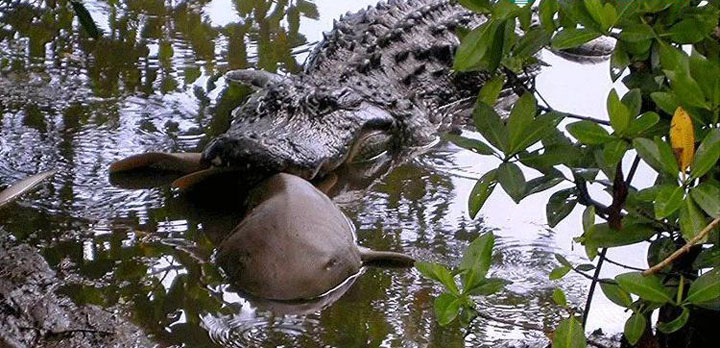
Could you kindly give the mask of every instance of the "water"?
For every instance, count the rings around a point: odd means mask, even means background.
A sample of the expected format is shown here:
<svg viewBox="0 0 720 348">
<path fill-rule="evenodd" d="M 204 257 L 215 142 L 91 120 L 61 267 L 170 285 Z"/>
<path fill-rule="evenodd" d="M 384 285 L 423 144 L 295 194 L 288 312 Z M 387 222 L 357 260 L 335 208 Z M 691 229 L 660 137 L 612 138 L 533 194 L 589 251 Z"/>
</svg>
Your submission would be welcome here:
<svg viewBox="0 0 720 348">
<path fill-rule="evenodd" d="M 209 346 L 490 346 L 518 341 L 543 342 L 543 334 L 496 322 L 477 320 L 467 332 L 457 326 L 441 327 L 434 320 L 432 300 L 441 290 L 412 270 L 367 269 L 349 283 L 337 302 L 304 309 L 304 314 L 284 314 L 284 310 L 254 302 L 235 292 L 210 261 L 217 232 L 233 220 L 167 188 L 129 189 L 112 185 L 106 172 L 110 163 L 125 156 L 148 151 L 195 151 L 230 124 L 227 114 L 248 91 L 227 90 L 221 74 L 230 69 L 256 67 L 281 73 L 297 73 L 312 46 L 341 14 L 376 2 L 371 0 L 349 2 L 261 0 L 165 1 L 161 0 L 85 1 L 106 37 L 98 42 L 89 39 L 72 21 L 66 0 L 0 2 L 0 187 L 48 168 L 60 169 L 50 183 L 0 212 L 0 221 L 19 240 L 39 247 L 51 266 L 69 281 L 62 291 L 77 302 L 96 304 L 122 311 L 162 345 Z M 426 153 L 396 165 L 389 173 L 335 195 L 334 199 L 357 225 L 359 244 L 373 248 L 404 251 L 424 260 L 457 265 L 463 249 L 479 234 L 491 230 L 498 236 L 492 275 L 514 281 L 502 293 L 478 300 L 482 311 L 515 322 L 551 327 L 564 315 L 550 300 L 554 287 L 565 289 L 572 307 L 581 311 L 589 282 L 573 274 L 560 281 L 548 281 L 548 273 L 557 265 L 553 253 L 561 253 L 574 262 L 584 262 L 582 246 L 574 245 L 571 238 L 579 234 L 579 208 L 554 230 L 546 226 L 543 208 L 549 193 L 536 194 L 517 206 L 498 189 L 474 221 L 467 216 L 467 197 L 476 179 L 498 163 L 443 143 Z M 545 52 L 543 59 L 552 65 L 539 76 L 538 87 L 554 108 L 604 117 L 604 98 L 610 86 L 607 64 L 575 65 Z M 621 332 L 625 314 L 598 294 L 588 328 Z M 646 265 L 637 247 L 612 250 L 610 258 L 641 267 Z M 603 275 L 610 276 L 619 270 L 608 266 Z"/>
</svg>

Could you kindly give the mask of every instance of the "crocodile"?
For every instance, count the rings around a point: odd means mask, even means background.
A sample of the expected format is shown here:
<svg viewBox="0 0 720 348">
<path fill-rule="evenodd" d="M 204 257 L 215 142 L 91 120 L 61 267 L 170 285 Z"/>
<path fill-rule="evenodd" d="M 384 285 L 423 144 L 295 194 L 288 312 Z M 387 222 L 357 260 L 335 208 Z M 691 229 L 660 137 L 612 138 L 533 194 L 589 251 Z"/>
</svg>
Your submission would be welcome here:
<svg viewBox="0 0 720 348">
<path fill-rule="evenodd" d="M 111 173 L 155 165 L 166 168 L 179 168 L 188 174 L 209 167 L 174 183 L 181 187 L 200 181 L 219 169 L 237 171 L 266 177 L 278 172 L 290 173 L 309 180 L 324 176 L 347 163 L 368 161 L 394 149 L 426 147 L 436 142 L 440 132 L 448 130 L 458 115 L 470 111 L 477 93 L 490 76 L 486 73 L 476 72 L 459 73 L 452 70 L 453 56 L 460 42 L 455 34 L 457 27 L 475 27 L 488 20 L 484 15 L 472 12 L 453 1 L 441 0 L 391 0 L 340 18 L 308 57 L 303 72 L 297 75 L 285 76 L 259 70 L 233 70 L 224 75 L 227 81 L 251 86 L 257 89 L 245 103 L 232 111 L 233 121 L 226 133 L 212 140 L 199 155 L 180 157 L 170 154 L 151 154 L 135 156 L 116 163 L 111 168 Z"/>
</svg>

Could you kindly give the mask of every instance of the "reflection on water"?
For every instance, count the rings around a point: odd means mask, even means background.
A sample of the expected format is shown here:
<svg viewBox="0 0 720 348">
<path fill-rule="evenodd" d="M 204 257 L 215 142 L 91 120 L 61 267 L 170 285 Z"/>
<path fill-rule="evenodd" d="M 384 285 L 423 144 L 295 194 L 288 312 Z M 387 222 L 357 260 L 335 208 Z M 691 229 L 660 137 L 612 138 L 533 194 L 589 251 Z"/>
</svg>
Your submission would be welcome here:
<svg viewBox="0 0 720 348">
<path fill-rule="evenodd" d="M 212 262 L 213 246 L 236 221 L 237 196 L 210 209 L 170 191 L 167 186 L 140 190 L 124 189 L 109 184 L 107 169 L 112 160 L 144 151 L 197 151 L 208 138 L 223 132 L 229 123 L 228 112 L 251 91 L 241 88 L 227 88 L 221 74 L 229 69 L 253 67 L 284 73 L 297 72 L 321 30 L 329 29 L 336 14 L 375 2 L 370 0 L 340 4 L 336 1 L 266 0 L 163 1 L 157 0 L 85 1 L 104 33 L 102 40 L 92 40 L 73 22 L 68 0 L 0 1 L 0 186 L 52 167 L 60 170 L 51 183 L 0 213 L 1 223 L 21 241 L 39 246 L 50 264 L 69 281 L 62 291 L 81 303 L 91 303 L 122 310 L 161 344 L 248 346 L 474 346 L 516 340 L 542 340 L 541 335 L 494 322 L 476 321 L 469 336 L 457 326 L 442 328 L 433 320 L 432 300 L 439 290 L 413 270 L 367 269 L 335 304 L 309 314 L 283 315 L 247 300 L 225 281 Z M 551 303 L 552 287 L 562 286 L 574 306 L 582 304 L 586 283 L 572 276 L 559 284 L 546 279 L 555 264 L 553 253 L 560 252 L 580 261 L 570 249 L 570 233 L 557 235 L 542 225 L 544 218 L 528 218 L 509 225 L 495 222 L 516 208 L 490 201 L 484 215 L 473 221 L 467 217 L 466 198 L 474 180 L 493 163 L 478 163 L 479 158 L 444 143 L 428 153 L 404 163 L 380 163 L 372 172 L 386 175 L 355 180 L 334 191 L 335 199 L 358 227 L 359 244 L 381 250 L 405 251 L 420 259 L 456 264 L 467 244 L 482 232 L 493 230 L 499 236 L 493 275 L 514 281 L 505 292 L 479 300 L 481 309 L 492 315 L 521 322 L 551 326 L 561 315 Z M 517 218 L 529 212 L 514 210 Z"/>
</svg>

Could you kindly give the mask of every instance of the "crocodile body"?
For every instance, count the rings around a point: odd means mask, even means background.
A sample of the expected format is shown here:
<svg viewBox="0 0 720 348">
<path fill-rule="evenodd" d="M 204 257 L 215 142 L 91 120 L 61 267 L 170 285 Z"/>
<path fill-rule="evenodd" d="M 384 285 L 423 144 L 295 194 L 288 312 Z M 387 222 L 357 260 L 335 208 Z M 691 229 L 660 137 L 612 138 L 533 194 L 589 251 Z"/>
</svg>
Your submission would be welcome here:
<svg viewBox="0 0 720 348">
<path fill-rule="evenodd" d="M 399 146 L 423 146 L 433 143 L 439 130 L 446 129 L 452 118 L 445 107 L 475 94 L 487 79 L 485 75 L 478 73 L 454 74 L 451 70 L 454 53 L 459 43 L 454 31 L 457 26 L 473 27 L 485 21 L 484 16 L 473 13 L 450 1 L 426 0 L 409 0 L 384 3 L 341 18 L 309 57 L 303 73 L 285 77 L 258 71 L 234 71 L 227 74 L 226 79 L 256 86 L 260 89 L 243 105 L 233 111 L 233 123 L 225 134 L 213 140 L 204 150 L 203 159 L 214 166 L 242 168 L 272 172 L 288 172 L 309 179 L 326 174 L 346 162 L 366 160 Z"/>
<path fill-rule="evenodd" d="M 149 154 L 129 158 L 113 165 L 110 171 L 122 171 L 160 161 L 159 167 L 177 166 L 183 170 L 190 167 L 212 167 L 175 182 L 175 187 L 188 187 L 218 171 L 240 171 L 260 180 L 278 172 L 290 173 L 309 180 L 324 176 L 346 164 L 369 161 L 394 150 L 425 147 L 435 142 L 438 134 L 471 109 L 476 95 L 490 75 L 479 72 L 454 72 L 451 67 L 459 41 L 455 34 L 457 27 L 476 27 L 486 21 L 486 16 L 469 11 L 453 1 L 443 0 L 392 0 L 341 18 L 308 58 L 304 71 L 298 75 L 282 76 L 258 70 L 235 70 L 224 75 L 227 81 L 253 86 L 258 89 L 245 103 L 232 112 L 233 120 L 228 131 L 210 142 L 202 152 L 199 163 L 186 163 L 188 159 L 166 154 Z M 609 53 L 594 48 L 587 53 L 597 56 Z"/>
</svg>

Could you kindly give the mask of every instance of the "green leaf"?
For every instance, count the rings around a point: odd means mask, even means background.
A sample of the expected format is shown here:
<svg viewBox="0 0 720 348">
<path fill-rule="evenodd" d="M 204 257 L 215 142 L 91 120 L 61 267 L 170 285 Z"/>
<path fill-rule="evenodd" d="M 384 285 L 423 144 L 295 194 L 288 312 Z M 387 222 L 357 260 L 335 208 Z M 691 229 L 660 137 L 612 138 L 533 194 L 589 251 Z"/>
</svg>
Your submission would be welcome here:
<svg viewBox="0 0 720 348">
<path fill-rule="evenodd" d="M 603 155 L 605 164 L 610 167 L 614 168 L 617 164 L 623 157 L 628 148 L 628 144 L 623 140 L 619 139 L 619 140 L 612 141 L 605 144 L 603 148 Z"/>
<path fill-rule="evenodd" d="M 568 28 L 564 28 L 553 36 L 551 40 L 552 48 L 556 50 L 560 50 L 574 48 L 586 43 L 600 36 L 600 34 L 592 30 L 586 29 Z"/>
<path fill-rule="evenodd" d="M 689 60 L 687 54 L 683 51 L 679 49 L 672 45 L 661 43 L 658 47 L 658 49 L 660 64 L 664 69 L 675 71 L 681 71 L 679 70 L 687 71 L 689 68 Z M 670 114 L 674 113 L 674 108 L 672 113 L 671 111 Z"/>
<path fill-rule="evenodd" d="M 679 221 L 680 227 L 683 237 L 687 240 L 689 240 L 696 236 L 707 224 L 705 217 L 690 197 L 687 197 L 681 207 L 679 215 Z"/>
<path fill-rule="evenodd" d="M 500 1 L 496 2 L 491 15 L 495 18 L 507 19 L 516 15 L 520 9 L 514 2 L 508 1 Z"/>
<path fill-rule="evenodd" d="M 441 326 L 445 326 L 449 324 L 456 318 L 459 313 L 462 301 L 457 297 L 451 294 L 444 293 L 435 298 L 434 304 L 435 314 L 438 322 Z"/>
<path fill-rule="evenodd" d="M 491 233 L 485 233 L 474 240 L 465 251 L 459 269 L 464 270 L 474 270 L 479 278 L 485 278 L 490 266 L 493 247 L 494 245 L 494 235 Z"/>
<path fill-rule="evenodd" d="M 645 317 L 641 314 L 635 313 L 625 322 L 624 333 L 625 337 L 630 345 L 634 346 L 639 340 L 642 336 L 645 330 L 647 323 Z"/>
<path fill-rule="evenodd" d="M 553 174 L 544 175 L 527 181 L 526 187 L 528 188 L 527 192 L 525 193 L 525 197 L 535 193 L 541 192 L 548 189 L 553 187 L 565 180 L 563 177 L 553 173 Z"/>
<path fill-rule="evenodd" d="M 720 158 L 720 129 L 716 128 L 711 130 L 710 130 L 701 143 L 695 155 L 691 169 L 691 178 L 698 178 L 702 176 L 715 166 Z"/>
<path fill-rule="evenodd" d="M 688 308 L 684 307 L 683 308 L 682 313 L 678 317 L 667 323 L 658 322 L 656 327 L 660 331 L 666 334 L 669 334 L 675 332 L 685 326 L 688 320 L 690 313 Z"/>
<path fill-rule="evenodd" d="M 471 191 L 468 201 L 468 209 L 470 217 L 474 219 L 493 191 L 497 183 L 496 178 L 496 169 L 493 169 L 481 177 L 476 183 Z"/>
<path fill-rule="evenodd" d="M 558 305 L 562 307 L 567 307 L 567 301 L 565 293 L 561 290 L 561 289 L 557 288 L 553 291 L 552 297 L 553 301 Z"/>
<path fill-rule="evenodd" d="M 715 217 L 720 216 L 720 185 L 716 182 L 704 182 L 691 189 L 690 195 L 693 199 L 700 207 L 703 210 L 711 217 Z"/>
<path fill-rule="evenodd" d="M 661 237 L 651 242 L 649 248 L 648 246 L 647 259 L 648 265 L 656 265 L 676 251 L 677 247 L 672 239 L 667 237 Z"/>
<path fill-rule="evenodd" d="M 510 153 L 523 150 L 517 147 L 526 137 L 526 131 L 531 125 L 534 119 L 536 111 L 536 102 L 531 93 L 524 93 L 515 104 L 509 116 L 507 126 L 509 134 Z"/>
<path fill-rule="evenodd" d="M 548 135 L 551 131 L 555 130 L 558 124 L 562 119 L 561 115 L 555 112 L 549 112 L 535 118 L 520 138 L 513 152 L 518 152 L 523 150 L 539 141 Z"/>
<path fill-rule="evenodd" d="M 642 202 L 654 202 L 660 190 L 664 188 L 664 187 L 668 187 L 672 189 L 678 185 L 672 184 L 663 184 L 661 185 L 657 185 L 646 188 L 639 191 L 635 194 L 635 199 Z"/>
<path fill-rule="evenodd" d="M 684 71 L 674 71 L 664 70 L 665 74 L 669 80 L 674 93 L 681 103 L 691 106 L 701 107 L 708 109 L 709 107 L 704 97 L 704 94 L 697 82 L 687 73 Z"/>
<path fill-rule="evenodd" d="M 620 306 L 627 308 L 631 306 L 633 302 L 631 297 L 629 293 L 620 287 L 619 285 L 605 282 L 599 282 L 601 289 L 607 298 L 614 303 Z"/>
<path fill-rule="evenodd" d="M 88 10 L 85 7 L 80 1 L 70 1 L 74 11 L 76 14 L 81 25 L 89 35 L 95 39 L 99 39 L 101 35 L 100 31 Z"/>
<path fill-rule="evenodd" d="M 524 197 L 526 190 L 526 182 L 521 169 L 516 164 L 507 162 L 501 164 L 497 169 L 497 179 L 500 184 L 506 193 L 517 203 Z"/>
<path fill-rule="evenodd" d="M 646 240 L 655 234 L 655 231 L 649 225 L 635 223 L 633 224 L 624 224 L 621 230 L 617 230 L 611 229 L 607 223 L 601 223 L 595 225 L 592 232 L 584 236 L 585 243 L 594 247 L 603 248 L 614 247 L 633 244 Z"/>
<path fill-rule="evenodd" d="M 641 110 L 642 104 L 642 92 L 638 87 L 629 91 L 622 97 L 621 101 L 627 108 L 630 113 L 630 116 L 633 117 L 639 114 Z"/>
<path fill-rule="evenodd" d="M 453 69 L 459 71 L 463 71 L 472 69 L 480 64 L 487 51 L 491 49 L 492 43 L 488 44 L 494 36 L 497 29 L 497 23 L 493 20 L 489 20 L 478 27 L 474 29 L 463 38 L 461 43 L 457 50 L 455 55 Z"/>
<path fill-rule="evenodd" d="M 662 164 L 659 150 L 657 144 L 653 141 L 649 139 L 643 138 L 634 138 L 633 141 L 633 146 L 637 152 L 640 157 L 649 165 L 654 169 L 660 173 L 664 172 L 664 168 Z"/>
<path fill-rule="evenodd" d="M 582 325 L 578 320 L 573 317 L 562 320 L 557 327 L 554 333 L 552 348 L 587 348 L 587 343 Z"/>
<path fill-rule="evenodd" d="M 498 16 L 495 16 L 487 22 L 494 22 L 492 27 L 487 31 L 487 40 L 486 38 L 483 43 L 489 47 L 484 53 L 479 62 L 478 66 L 486 71 L 493 72 L 497 70 L 502 59 L 504 51 L 504 46 L 506 38 L 506 33 L 509 35 L 515 35 L 514 27 L 515 25 L 515 20 L 507 20 L 497 21 Z"/>
<path fill-rule="evenodd" d="M 562 254 L 556 253 L 554 255 L 556 259 L 560 264 L 569 268 L 572 268 L 572 265 Z"/>
<path fill-rule="evenodd" d="M 670 27 L 667 33 L 673 41 L 677 43 L 686 44 L 695 43 L 701 41 L 704 37 L 704 33 L 697 28 L 697 20 L 694 18 L 686 18 Z"/>
<path fill-rule="evenodd" d="M 444 285 L 446 289 L 450 291 L 453 294 L 459 294 L 459 292 L 452 273 L 444 266 L 436 263 L 422 262 L 415 262 L 414 266 L 421 274 L 427 278 L 437 281 Z"/>
<path fill-rule="evenodd" d="M 576 267 L 577 270 L 585 272 L 593 270 L 596 268 L 595 265 L 591 264 L 581 264 Z"/>
<path fill-rule="evenodd" d="M 697 81 L 711 105 L 716 106 L 720 103 L 720 81 L 715 77 L 720 76 L 720 65 L 717 60 L 708 60 L 694 49 L 689 59 L 689 65 L 691 76 Z"/>
<path fill-rule="evenodd" d="M 712 301 L 720 297 L 720 269 L 715 269 L 706 273 L 699 277 L 692 283 L 688 292 L 688 295 L 685 301 L 694 304 L 700 304 Z"/>
<path fill-rule="evenodd" d="M 509 281 L 503 279 L 495 278 L 488 278 L 484 279 L 475 286 L 467 290 L 466 293 L 470 295 L 477 296 L 487 296 L 496 293 L 502 289 L 506 285 L 510 283 Z"/>
<path fill-rule="evenodd" d="M 663 187 L 663 189 L 659 191 L 654 206 L 655 218 L 659 220 L 669 216 L 676 211 L 682 206 L 684 195 L 684 188 L 680 186 L 676 187 Z"/>
<path fill-rule="evenodd" d="M 654 33 L 652 27 L 646 24 L 642 23 L 635 23 L 623 27 L 620 36 L 620 40 L 628 42 L 637 42 L 646 40 L 654 38 Z"/>
<path fill-rule="evenodd" d="M 654 13 L 659 12 L 667 8 L 673 4 L 672 2 L 658 1 L 639 1 L 636 3 L 632 3 L 628 4 L 628 6 L 632 5 L 637 6 L 639 5 L 641 11 L 649 13 Z"/>
<path fill-rule="evenodd" d="M 550 280 L 555 280 L 563 278 L 571 269 L 570 267 L 566 266 L 560 266 L 555 268 L 550 272 L 549 277 Z"/>
<path fill-rule="evenodd" d="M 549 44 L 550 40 L 550 34 L 546 31 L 539 27 L 534 27 L 525 33 L 515 46 L 513 51 L 513 55 L 518 58 L 525 59 L 533 56 L 545 46 Z"/>
<path fill-rule="evenodd" d="M 715 247 L 702 250 L 696 259 L 693 263 L 693 269 L 711 268 L 720 266 L 720 247 Z"/>
<path fill-rule="evenodd" d="M 611 78 L 614 83 L 622 75 L 625 70 L 630 64 L 631 60 L 626 51 L 623 49 L 622 44 L 618 42 L 611 56 L 610 61 L 610 68 Z"/>
<path fill-rule="evenodd" d="M 614 25 L 617 19 L 617 13 L 615 8 L 612 4 L 608 3 L 603 4 L 601 1 L 593 0 L 585 0 L 584 3 L 589 13 L 602 30 L 606 31 Z"/>
<path fill-rule="evenodd" d="M 483 103 L 477 103 L 473 111 L 473 119 L 476 127 L 483 137 L 495 147 L 499 149 L 505 153 L 509 149 L 507 128 L 501 118 L 493 108 Z"/>
<path fill-rule="evenodd" d="M 554 21 L 554 14 L 558 11 L 558 7 L 557 0 L 541 0 L 539 6 L 539 16 L 542 28 L 547 32 L 554 32 L 556 28 Z"/>
<path fill-rule="evenodd" d="M 637 295 L 641 298 L 648 301 L 655 302 L 663 304 L 672 301 L 672 297 L 668 290 L 664 287 L 660 278 L 654 275 L 647 276 L 643 276 L 641 272 L 630 272 L 616 276 L 615 279 L 624 290 Z"/>
<path fill-rule="evenodd" d="M 631 116 L 630 111 L 625 104 L 622 103 L 615 90 L 613 88 L 608 96 L 607 101 L 607 107 L 610 120 L 612 127 L 618 134 L 622 134 L 629 125 Z"/>
<path fill-rule="evenodd" d="M 443 135 L 444 139 L 451 142 L 456 145 L 462 148 L 467 149 L 478 154 L 483 155 L 494 155 L 495 151 L 489 146 L 482 141 L 475 139 L 470 138 L 466 138 L 456 134 L 451 133 L 447 133 Z"/>
<path fill-rule="evenodd" d="M 568 188 L 556 192 L 550 197 L 546 206 L 546 214 L 549 227 L 554 227 L 568 215 L 571 213 L 577 203 L 577 192 L 575 188 Z"/>
<path fill-rule="evenodd" d="M 478 13 L 490 13 L 492 7 L 489 0 L 457 0 L 461 5 L 468 9 Z"/>
<path fill-rule="evenodd" d="M 545 147 L 540 154 L 541 150 L 537 150 L 530 153 L 524 152 L 526 153 L 521 152 L 519 156 L 520 161 L 525 165 L 539 170 L 544 172 L 552 168 L 556 165 L 564 163 L 567 161 L 577 158 L 581 153 L 577 148 L 571 145 L 558 144 L 554 144 Z"/>
<path fill-rule="evenodd" d="M 603 127 L 591 121 L 584 120 L 578 122 L 572 123 L 567 126 L 567 131 L 582 143 L 590 145 L 595 145 L 602 144 L 616 139 L 608 133 Z"/>
<path fill-rule="evenodd" d="M 656 136 L 654 140 L 657 147 L 661 165 L 663 170 L 668 174 L 674 178 L 678 178 L 679 174 L 679 169 L 677 161 L 670 144 L 664 141 L 659 137 Z"/>
<path fill-rule="evenodd" d="M 657 124 L 660 119 L 659 115 L 654 112 L 650 111 L 642 114 L 635 119 L 631 121 L 631 122 L 627 129 L 626 134 L 632 137 L 635 137 L 641 135 L 646 131 L 650 129 Z"/>
<path fill-rule="evenodd" d="M 678 107 L 679 103 L 675 97 L 674 94 L 665 92 L 653 92 L 650 96 L 657 106 L 666 113 L 670 115 L 673 115 L 675 111 Z"/>
<path fill-rule="evenodd" d="M 591 233 L 594 231 L 595 219 L 595 207 L 591 205 L 590 205 L 588 206 L 587 206 L 583 213 L 582 219 L 583 231 L 585 233 Z"/>
<path fill-rule="evenodd" d="M 486 104 L 489 106 L 493 106 L 496 102 L 499 95 L 505 83 L 505 75 L 503 74 L 495 77 L 489 81 L 484 84 L 479 93 L 478 97 L 478 101 Z"/>
<path fill-rule="evenodd" d="M 590 14 L 583 1 L 571 0 L 560 0 L 559 3 L 561 9 L 560 14 L 564 14 L 568 16 L 570 20 L 561 20 L 562 25 L 566 27 L 575 26 L 575 23 L 579 23 L 584 27 L 596 32 L 602 32 L 602 29 Z"/>
</svg>

